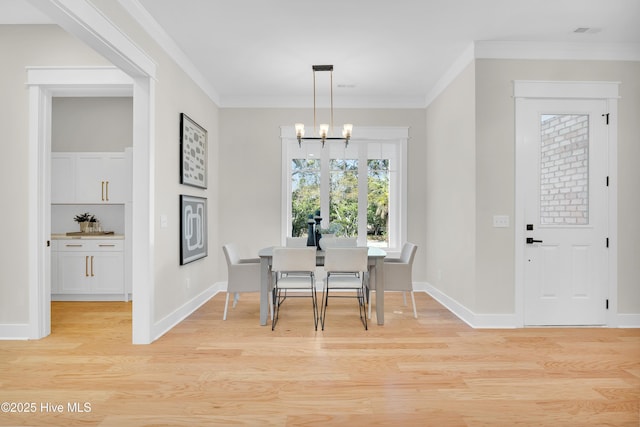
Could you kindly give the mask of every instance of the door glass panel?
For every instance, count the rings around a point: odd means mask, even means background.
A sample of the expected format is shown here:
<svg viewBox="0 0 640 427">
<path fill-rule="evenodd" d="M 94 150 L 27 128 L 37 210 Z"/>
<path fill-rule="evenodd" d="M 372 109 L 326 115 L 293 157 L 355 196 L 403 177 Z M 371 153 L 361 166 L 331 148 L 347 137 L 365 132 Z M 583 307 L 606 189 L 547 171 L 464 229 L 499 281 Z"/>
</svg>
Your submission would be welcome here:
<svg viewBox="0 0 640 427">
<path fill-rule="evenodd" d="M 577 114 L 541 114 L 540 191 L 540 224 L 553 225 L 584 225 L 589 224 L 589 116 Z"/>
</svg>

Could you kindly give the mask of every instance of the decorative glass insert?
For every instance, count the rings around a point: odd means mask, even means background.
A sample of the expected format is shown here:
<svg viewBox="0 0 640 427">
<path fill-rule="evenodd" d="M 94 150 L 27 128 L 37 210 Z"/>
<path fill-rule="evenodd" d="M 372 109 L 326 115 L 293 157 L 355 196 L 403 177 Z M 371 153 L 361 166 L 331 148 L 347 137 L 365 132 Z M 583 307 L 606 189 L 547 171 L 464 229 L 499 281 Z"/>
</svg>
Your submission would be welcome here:
<svg viewBox="0 0 640 427">
<path fill-rule="evenodd" d="M 578 114 L 542 114 L 541 119 L 540 186 L 540 224 L 551 225 L 589 225 L 589 116 Z"/>
</svg>

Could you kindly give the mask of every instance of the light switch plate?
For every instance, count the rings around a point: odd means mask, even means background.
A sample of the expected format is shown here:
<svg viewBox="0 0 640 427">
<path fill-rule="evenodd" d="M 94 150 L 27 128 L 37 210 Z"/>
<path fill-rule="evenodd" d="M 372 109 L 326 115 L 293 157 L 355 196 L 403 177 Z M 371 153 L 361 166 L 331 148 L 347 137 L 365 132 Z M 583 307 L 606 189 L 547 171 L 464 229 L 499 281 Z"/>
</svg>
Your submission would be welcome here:
<svg viewBox="0 0 640 427">
<path fill-rule="evenodd" d="M 500 228 L 505 228 L 509 227 L 509 216 L 507 215 L 494 215 L 493 218 L 493 227 Z"/>
<path fill-rule="evenodd" d="M 160 227 L 163 228 L 167 228 L 168 224 L 168 220 L 167 215 L 163 215 L 165 214 L 161 215 L 160 216 Z"/>
</svg>

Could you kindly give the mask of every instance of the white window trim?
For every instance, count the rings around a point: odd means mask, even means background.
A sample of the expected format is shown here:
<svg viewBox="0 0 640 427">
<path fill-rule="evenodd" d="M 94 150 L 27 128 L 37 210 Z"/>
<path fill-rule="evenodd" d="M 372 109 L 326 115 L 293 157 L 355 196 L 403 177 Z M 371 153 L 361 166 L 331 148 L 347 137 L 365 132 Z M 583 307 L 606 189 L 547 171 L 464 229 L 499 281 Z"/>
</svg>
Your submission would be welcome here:
<svg viewBox="0 0 640 427">
<path fill-rule="evenodd" d="M 373 142 L 395 142 L 400 145 L 400 169 L 399 173 L 400 181 L 399 199 L 397 205 L 399 210 L 398 215 L 398 237 L 392 246 L 387 248 L 388 252 L 395 252 L 400 251 L 402 244 L 406 241 L 407 231 L 407 147 L 409 136 L 409 127 L 375 127 L 356 127 L 352 141 Z M 294 126 L 281 126 L 281 136 L 282 176 L 281 214 L 282 245 L 286 245 L 286 238 L 290 232 L 290 221 L 291 167 L 288 150 L 292 143 L 297 142 Z M 364 238 L 360 237 L 357 244 L 366 244 Z M 341 129 L 334 128 L 335 135 L 341 134 Z M 359 229 L 358 236 L 364 236 Z M 341 143 L 336 141 L 327 143 Z"/>
</svg>

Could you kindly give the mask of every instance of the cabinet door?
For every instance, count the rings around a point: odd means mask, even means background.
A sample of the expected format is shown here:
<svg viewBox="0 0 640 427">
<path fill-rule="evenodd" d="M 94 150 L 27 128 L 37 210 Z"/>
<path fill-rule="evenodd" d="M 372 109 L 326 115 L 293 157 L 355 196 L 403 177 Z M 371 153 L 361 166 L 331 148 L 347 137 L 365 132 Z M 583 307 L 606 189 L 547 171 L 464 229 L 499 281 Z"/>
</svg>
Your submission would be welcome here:
<svg viewBox="0 0 640 427">
<path fill-rule="evenodd" d="M 122 252 L 102 252 L 98 253 L 92 253 L 91 266 L 92 292 L 99 294 L 124 293 L 124 265 Z"/>
<path fill-rule="evenodd" d="M 82 294 L 91 293 L 90 272 L 90 256 L 85 252 L 58 252 L 58 283 L 57 288 L 59 293 L 65 293 Z"/>
<path fill-rule="evenodd" d="M 76 190 L 75 161 L 75 153 L 52 153 L 51 160 L 51 203 L 74 203 L 76 199 L 75 188 Z"/>
<path fill-rule="evenodd" d="M 75 175 L 76 195 L 76 203 L 102 203 L 106 202 L 106 193 L 103 163 L 103 157 L 101 153 L 78 153 L 76 160 L 76 171 Z"/>
<path fill-rule="evenodd" d="M 105 202 L 112 203 L 125 203 L 127 195 L 126 185 L 130 185 L 130 181 L 128 177 L 125 158 L 124 154 L 116 153 L 118 154 L 107 154 L 103 159 L 103 167 L 105 186 Z"/>
</svg>

